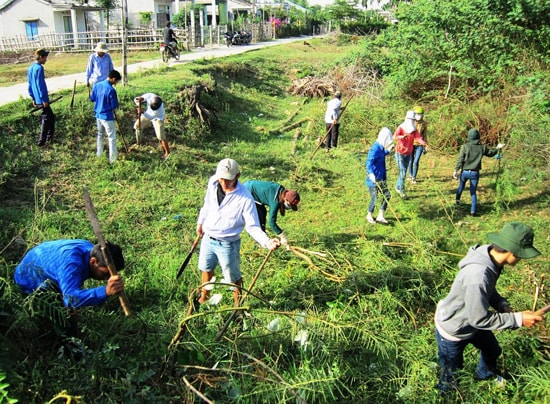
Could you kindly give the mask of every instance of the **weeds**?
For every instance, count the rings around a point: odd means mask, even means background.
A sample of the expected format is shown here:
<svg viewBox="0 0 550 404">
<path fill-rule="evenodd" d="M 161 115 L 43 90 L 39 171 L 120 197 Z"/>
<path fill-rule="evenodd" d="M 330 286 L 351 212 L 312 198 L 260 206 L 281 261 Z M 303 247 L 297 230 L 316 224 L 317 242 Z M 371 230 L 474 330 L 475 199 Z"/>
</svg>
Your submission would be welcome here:
<svg viewBox="0 0 550 404">
<path fill-rule="evenodd" d="M 4 167 L 0 183 L 0 252 L 0 312 L 10 316 L 0 319 L 0 356 L 11 396 L 25 402 L 47 402 L 59 394 L 100 402 L 197 402 L 201 400 L 256 402 L 436 402 L 437 354 L 433 332 L 433 311 L 453 280 L 457 264 L 470 245 L 486 242 L 484 234 L 501 227 L 503 221 L 523 220 L 534 226 L 538 249 L 547 251 L 548 208 L 545 142 L 537 133 L 545 126 L 520 103 L 510 108 L 507 126 L 514 127 L 502 161 L 485 161 L 480 196 L 483 217 L 473 218 L 452 206 L 457 184 L 449 178 L 467 121 L 496 122 L 503 116 L 502 108 L 485 99 L 465 103 L 462 98 L 425 98 L 432 150 L 421 162 L 418 184 L 407 189 L 410 196 L 405 202 L 394 195 L 386 213 L 391 225 L 369 225 L 364 219 L 368 202 L 364 166 L 367 152 L 381 126 L 397 127 L 409 106 L 402 101 L 383 98 L 381 84 L 368 69 L 358 77 L 368 86 L 354 97 L 342 122 L 340 144 L 331 156 L 314 152 L 316 138 L 324 133 L 324 100 L 286 95 L 287 86 L 296 76 L 333 71 L 346 61 L 356 60 L 357 48 L 347 39 L 338 43 L 315 39 L 306 51 L 301 44 L 286 45 L 284 50 L 271 48 L 221 61 L 204 61 L 162 71 L 163 78 L 145 71 L 127 88 L 119 88 L 121 131 L 133 143 L 134 96 L 149 90 L 161 95 L 167 106 L 167 136 L 173 151 L 168 161 L 160 162 L 157 139 L 149 133 L 144 144 L 128 153 L 123 150 L 114 166 L 95 156 L 95 128 L 91 106 L 82 96 L 69 114 L 65 99 L 56 104 L 59 118 L 59 141 L 44 151 L 34 146 L 37 121 L 24 115 L 26 103 L 1 108 L 8 135 L 0 143 Z M 279 218 L 293 248 L 274 252 L 250 294 L 242 322 L 232 323 L 221 341 L 214 340 L 232 309 L 231 294 L 224 285 L 216 288 L 223 300 L 188 316 L 188 305 L 201 282 L 196 255 L 178 281 L 175 274 L 195 237 L 196 219 L 208 178 L 223 157 L 233 157 L 240 163 L 243 179 L 273 180 L 300 191 L 300 210 Z M 81 186 L 89 188 L 106 238 L 123 246 L 127 267 L 122 274 L 134 316 L 125 319 L 115 298 L 100 307 L 81 310 L 82 340 L 61 351 L 54 336 L 40 333 L 37 315 L 62 323 L 65 313 L 61 305 L 22 295 L 12 282 L 13 271 L 26 249 L 43 240 L 61 238 L 95 238 L 83 208 Z M 459 391 L 453 398 L 460 402 L 543 402 L 548 395 L 548 344 L 543 326 L 534 330 L 498 333 L 505 355 L 502 364 L 510 377 L 503 392 L 470 377 L 477 358 L 468 351 Z M 536 260 L 505 272 L 499 288 L 519 311 L 533 306 L 534 280 L 538 285 L 548 259 Z M 210 128 L 200 124 L 180 94 L 183 87 L 206 82 L 216 90 L 204 96 L 219 118 Z M 243 236 L 241 267 L 246 288 L 266 254 L 247 236 Z M 392 158 L 387 161 L 390 184 L 398 173 Z M 183 321 L 187 332 L 170 345 Z M 548 300 L 547 290 L 538 293 L 539 305 Z M 351 69 L 341 69 L 339 78 L 346 79 Z"/>
</svg>

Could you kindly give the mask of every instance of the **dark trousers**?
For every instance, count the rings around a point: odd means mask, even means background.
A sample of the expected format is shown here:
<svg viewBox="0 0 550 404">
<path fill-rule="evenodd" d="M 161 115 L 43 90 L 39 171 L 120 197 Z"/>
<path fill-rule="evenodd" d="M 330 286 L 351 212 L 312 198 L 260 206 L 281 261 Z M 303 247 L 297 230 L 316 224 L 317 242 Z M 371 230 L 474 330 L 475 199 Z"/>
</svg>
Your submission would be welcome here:
<svg viewBox="0 0 550 404">
<path fill-rule="evenodd" d="M 41 130 L 38 142 L 38 145 L 42 146 L 47 142 L 45 141 L 51 142 L 53 139 L 55 128 L 55 116 L 50 106 L 49 106 L 42 109 L 41 116 Z"/>
<path fill-rule="evenodd" d="M 266 206 L 263 205 L 263 204 L 255 203 L 261 227 L 264 232 L 266 231 L 266 225 L 267 211 Z"/>
<path fill-rule="evenodd" d="M 338 124 L 326 123 L 327 137 L 326 135 L 325 147 L 328 149 L 332 148 L 331 147 L 335 148 L 337 147 L 339 132 L 339 128 L 340 124 Z"/>
<path fill-rule="evenodd" d="M 497 376 L 496 364 L 498 359 L 502 352 L 500 345 L 491 331 L 479 330 L 473 337 L 468 340 L 460 341 L 450 341 L 441 336 L 436 328 L 435 334 L 438 347 L 438 353 L 440 365 L 440 377 L 438 387 L 441 391 L 447 391 L 452 390 L 458 386 L 454 377 L 454 373 L 463 367 L 463 352 L 467 345 L 471 343 L 480 351 L 480 357 L 475 375 L 477 379 L 482 380 L 494 378 Z"/>
</svg>

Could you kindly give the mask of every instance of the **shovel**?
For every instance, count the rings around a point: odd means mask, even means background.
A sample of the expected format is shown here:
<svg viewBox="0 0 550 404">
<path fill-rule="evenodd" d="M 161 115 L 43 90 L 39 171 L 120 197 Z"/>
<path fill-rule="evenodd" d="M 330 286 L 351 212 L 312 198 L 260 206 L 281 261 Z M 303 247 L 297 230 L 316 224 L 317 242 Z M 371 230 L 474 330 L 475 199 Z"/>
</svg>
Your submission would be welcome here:
<svg viewBox="0 0 550 404">
<path fill-rule="evenodd" d="M 137 114 L 137 120 L 136 139 L 136 144 L 140 144 L 141 142 L 141 117 L 142 111 L 141 104 L 142 100 L 140 96 L 138 99 Z"/>
</svg>

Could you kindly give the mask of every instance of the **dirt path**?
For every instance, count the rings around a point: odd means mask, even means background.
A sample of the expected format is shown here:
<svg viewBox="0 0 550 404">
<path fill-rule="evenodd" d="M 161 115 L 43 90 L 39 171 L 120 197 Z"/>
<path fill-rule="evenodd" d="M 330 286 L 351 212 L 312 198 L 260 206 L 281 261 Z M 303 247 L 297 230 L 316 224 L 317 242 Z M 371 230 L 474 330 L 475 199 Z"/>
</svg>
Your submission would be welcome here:
<svg viewBox="0 0 550 404">
<path fill-rule="evenodd" d="M 218 58 L 247 52 L 269 46 L 274 46 L 292 42 L 306 40 L 312 36 L 303 36 L 299 37 L 284 38 L 271 41 L 242 46 L 219 46 L 196 49 L 189 53 L 182 54 L 179 61 L 171 59 L 169 65 L 176 65 L 199 59 L 203 59 Z M 56 77 L 51 77 L 46 80 L 49 93 L 52 94 L 60 90 L 71 89 L 76 79 L 77 85 L 85 85 L 85 66 L 84 64 L 82 73 Z M 26 82 L 7 87 L 0 87 L 0 106 L 17 101 L 21 98 L 28 98 L 27 83 Z M 159 59 L 128 65 L 126 69 L 131 80 L 131 74 L 143 70 L 154 68 L 164 63 Z M 115 65 L 115 69 L 122 71 L 121 65 Z"/>
</svg>

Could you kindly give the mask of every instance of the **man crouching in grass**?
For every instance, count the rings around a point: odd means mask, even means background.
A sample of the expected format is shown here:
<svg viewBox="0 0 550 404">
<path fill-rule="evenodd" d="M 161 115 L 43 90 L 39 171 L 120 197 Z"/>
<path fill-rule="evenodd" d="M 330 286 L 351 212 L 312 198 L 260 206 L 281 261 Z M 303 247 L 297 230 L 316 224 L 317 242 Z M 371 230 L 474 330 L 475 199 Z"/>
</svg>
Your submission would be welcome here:
<svg viewBox="0 0 550 404">
<path fill-rule="evenodd" d="M 507 302 L 496 290 L 496 284 L 506 264 L 514 267 L 521 259 L 533 258 L 541 254 L 533 245 L 534 234 L 532 228 L 522 223 L 514 222 L 505 225 L 500 232 L 487 234 L 491 245 L 478 245 L 471 247 L 467 254 L 459 263 L 459 271 L 447 296 L 438 303 L 435 315 L 436 336 L 441 370 L 438 387 L 440 393 L 444 394 L 458 387 L 453 376 L 455 372 L 463 367 L 463 351 L 470 342 L 480 351 L 480 358 L 475 375 L 478 380 L 494 380 L 502 385 L 504 380 L 497 372 L 497 360 L 503 351 L 492 331 L 532 326 L 543 319 L 532 311 L 514 312 Z M 489 311 L 490 306 L 496 311 Z"/>
</svg>

